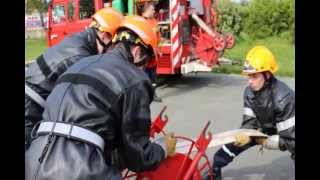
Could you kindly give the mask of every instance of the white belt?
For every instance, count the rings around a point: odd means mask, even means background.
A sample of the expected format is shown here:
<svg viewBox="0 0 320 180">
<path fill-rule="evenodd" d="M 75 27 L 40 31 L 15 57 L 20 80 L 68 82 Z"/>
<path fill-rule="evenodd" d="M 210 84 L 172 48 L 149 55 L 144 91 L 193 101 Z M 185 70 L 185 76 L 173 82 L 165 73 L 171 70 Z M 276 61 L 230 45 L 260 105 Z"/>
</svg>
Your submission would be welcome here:
<svg viewBox="0 0 320 180">
<path fill-rule="evenodd" d="M 74 125 L 61 122 L 41 122 L 37 132 L 40 135 L 44 133 L 49 134 L 51 133 L 69 138 L 78 140 L 95 145 L 101 149 L 103 152 L 104 148 L 104 140 L 97 134 L 91 131 L 81 127 Z"/>
</svg>

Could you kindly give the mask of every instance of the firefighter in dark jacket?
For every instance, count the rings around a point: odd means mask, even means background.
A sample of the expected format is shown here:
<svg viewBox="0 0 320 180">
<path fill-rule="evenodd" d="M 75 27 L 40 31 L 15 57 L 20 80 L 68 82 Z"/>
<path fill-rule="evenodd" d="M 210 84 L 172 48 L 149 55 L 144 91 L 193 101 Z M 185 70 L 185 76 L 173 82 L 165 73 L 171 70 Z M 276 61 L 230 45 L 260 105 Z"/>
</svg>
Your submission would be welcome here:
<svg viewBox="0 0 320 180">
<path fill-rule="evenodd" d="M 30 136 L 31 130 L 36 123 L 40 121 L 43 110 L 43 105 L 45 100 L 52 90 L 58 77 L 69 67 L 80 59 L 84 57 L 103 53 L 110 47 L 112 38 L 123 17 L 119 12 L 109 7 L 110 8 L 105 8 L 98 11 L 92 16 L 93 20 L 89 28 L 79 33 L 67 37 L 58 44 L 50 48 L 43 54 L 36 59 L 36 61 L 31 64 L 25 73 L 25 122 L 26 144 L 26 150 L 32 140 Z"/>
<path fill-rule="evenodd" d="M 262 145 L 263 148 L 284 151 L 288 150 L 291 154 L 293 160 L 295 157 L 295 95 L 294 91 L 281 81 L 275 78 L 273 74 L 277 71 L 278 67 L 276 60 L 271 51 L 264 46 L 256 46 L 248 52 L 243 69 L 243 74 L 248 75 L 248 86 L 244 92 L 244 108 L 243 121 L 241 127 L 243 129 L 256 129 L 268 135 L 268 138 L 252 139 L 244 134 L 238 134 L 236 137 L 237 142 L 225 145 L 214 155 L 213 162 L 213 170 L 214 180 L 219 180 L 222 178 L 220 169 L 227 165 L 238 155 L 242 152 L 255 145 Z"/>
<path fill-rule="evenodd" d="M 147 25 L 147 21 L 139 16 L 127 16 L 122 22 L 113 40 L 114 48 L 105 54 L 88 57 L 82 59 L 67 70 L 59 79 L 54 89 L 47 99 L 42 121 L 39 125 L 37 132 L 38 137 L 33 141 L 26 153 L 26 168 L 25 172 L 27 180 L 35 179 L 58 180 L 64 179 L 73 180 L 80 180 L 122 179 L 120 172 L 111 162 L 111 152 L 116 148 L 121 155 L 127 168 L 136 172 L 156 169 L 166 157 L 174 154 L 176 140 L 171 134 L 152 143 L 149 139 L 150 127 L 151 123 L 150 116 L 150 106 L 153 96 L 152 83 L 143 71 L 144 66 L 154 55 L 154 49 L 156 45 L 155 32 Z"/>
</svg>

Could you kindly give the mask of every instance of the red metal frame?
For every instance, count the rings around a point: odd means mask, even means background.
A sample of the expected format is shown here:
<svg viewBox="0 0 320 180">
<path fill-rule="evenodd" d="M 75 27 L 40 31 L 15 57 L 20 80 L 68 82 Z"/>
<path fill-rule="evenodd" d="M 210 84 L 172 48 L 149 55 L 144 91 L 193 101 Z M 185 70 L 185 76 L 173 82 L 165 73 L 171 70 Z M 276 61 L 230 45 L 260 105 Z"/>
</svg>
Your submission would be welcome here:
<svg viewBox="0 0 320 180">
<path fill-rule="evenodd" d="M 161 164 L 156 170 L 152 171 L 147 171 L 139 173 L 133 173 L 126 169 L 123 174 L 123 178 L 126 179 L 134 178 L 134 177 L 138 180 L 142 180 L 146 178 L 152 180 L 160 180 L 164 179 L 177 180 L 191 180 L 201 180 L 201 172 L 208 168 L 208 172 L 212 172 L 212 168 L 209 160 L 206 154 L 206 150 L 212 138 L 210 131 L 207 135 L 207 130 L 210 124 L 210 120 L 205 126 L 199 136 L 197 140 L 182 136 L 176 136 L 177 140 L 184 140 L 192 143 L 191 144 L 187 154 L 176 153 L 173 157 L 169 157 L 161 163 Z M 150 135 L 155 135 L 155 133 L 160 133 L 165 134 L 163 129 L 168 121 L 167 115 L 163 120 L 162 115 L 166 108 L 166 105 L 158 115 L 153 122 L 151 128 Z M 200 164 L 200 159 L 204 159 L 206 161 L 204 163 Z M 195 148 L 196 152 L 193 156 L 192 154 Z M 211 180 L 213 180 L 213 176 L 211 174 Z"/>
<path fill-rule="evenodd" d="M 155 135 L 161 133 L 163 133 L 165 136 L 165 132 L 163 130 L 168 121 L 168 118 L 165 114 L 164 118 L 165 118 L 164 120 L 162 116 L 167 107 L 168 106 L 164 106 L 164 107 L 159 114 L 160 115 L 157 115 L 151 126 L 150 131 L 150 137 L 154 138 Z"/>
</svg>

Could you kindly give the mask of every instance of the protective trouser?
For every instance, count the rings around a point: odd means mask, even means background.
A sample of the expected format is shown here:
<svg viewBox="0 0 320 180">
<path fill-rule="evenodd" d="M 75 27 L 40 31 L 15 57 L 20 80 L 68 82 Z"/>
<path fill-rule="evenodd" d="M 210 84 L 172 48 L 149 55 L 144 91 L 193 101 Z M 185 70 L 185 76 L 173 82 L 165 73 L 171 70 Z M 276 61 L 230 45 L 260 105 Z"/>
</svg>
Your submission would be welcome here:
<svg viewBox="0 0 320 180">
<path fill-rule="evenodd" d="M 156 72 L 156 68 L 154 67 L 152 68 L 145 68 L 145 70 L 144 70 L 146 74 L 147 74 L 150 79 L 152 83 L 152 84 L 156 83 L 156 75 L 157 77 Z"/>
<path fill-rule="evenodd" d="M 241 147 L 236 146 L 232 143 L 225 145 L 222 146 L 215 154 L 213 158 L 213 167 L 216 169 L 220 169 L 232 162 L 234 158 L 240 154 L 242 152 L 256 145 L 257 145 L 255 141 L 251 141 L 251 142 Z"/>
</svg>

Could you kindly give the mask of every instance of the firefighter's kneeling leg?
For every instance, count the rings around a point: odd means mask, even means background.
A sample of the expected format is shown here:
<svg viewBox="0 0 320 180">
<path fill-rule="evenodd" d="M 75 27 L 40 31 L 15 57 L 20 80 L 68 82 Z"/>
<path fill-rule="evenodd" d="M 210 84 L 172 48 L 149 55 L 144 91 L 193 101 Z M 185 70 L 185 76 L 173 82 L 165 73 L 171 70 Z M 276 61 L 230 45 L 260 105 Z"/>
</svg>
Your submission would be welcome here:
<svg viewBox="0 0 320 180">
<path fill-rule="evenodd" d="M 217 151 L 214 156 L 213 161 L 213 166 L 216 167 L 221 168 L 227 165 L 237 156 L 242 152 L 255 145 L 257 144 L 253 141 L 252 141 L 246 145 L 240 147 L 235 145 L 231 143 L 232 144 L 223 145 L 222 148 Z"/>
<path fill-rule="evenodd" d="M 223 145 L 221 149 L 218 150 L 215 154 L 213 158 L 213 170 L 212 174 L 214 175 L 214 179 L 218 179 L 218 180 L 222 178 L 221 173 L 221 168 L 222 168 L 232 162 L 234 158 L 240 154 L 242 152 L 255 145 L 256 145 L 256 142 L 252 141 L 247 144 L 243 146 L 240 147 L 235 145 L 232 142 L 231 144 Z"/>
</svg>

